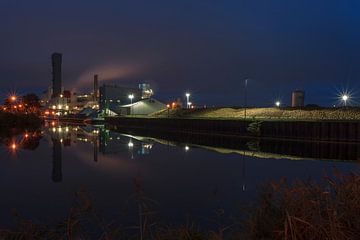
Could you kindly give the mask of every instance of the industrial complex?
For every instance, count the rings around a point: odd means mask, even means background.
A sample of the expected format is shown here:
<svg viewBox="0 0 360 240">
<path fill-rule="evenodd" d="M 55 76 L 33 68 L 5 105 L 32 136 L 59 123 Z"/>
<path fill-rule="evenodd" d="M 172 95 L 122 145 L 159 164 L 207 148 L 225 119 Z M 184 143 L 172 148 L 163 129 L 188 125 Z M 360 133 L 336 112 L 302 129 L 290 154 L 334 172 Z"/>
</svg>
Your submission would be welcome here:
<svg viewBox="0 0 360 240">
<path fill-rule="evenodd" d="M 57 115 L 59 116 L 82 113 L 95 118 L 105 116 L 128 115 L 136 114 L 137 115 L 146 115 L 166 109 L 166 105 L 153 97 L 154 93 L 149 83 L 140 83 L 137 88 L 135 87 L 130 87 L 104 84 L 99 87 L 99 77 L 96 73 L 93 77 L 93 89 L 91 93 L 79 94 L 63 88 L 62 79 L 62 53 L 53 53 L 51 57 L 52 63 L 52 85 L 42 94 L 40 102 L 45 111 L 45 115 Z"/>
</svg>

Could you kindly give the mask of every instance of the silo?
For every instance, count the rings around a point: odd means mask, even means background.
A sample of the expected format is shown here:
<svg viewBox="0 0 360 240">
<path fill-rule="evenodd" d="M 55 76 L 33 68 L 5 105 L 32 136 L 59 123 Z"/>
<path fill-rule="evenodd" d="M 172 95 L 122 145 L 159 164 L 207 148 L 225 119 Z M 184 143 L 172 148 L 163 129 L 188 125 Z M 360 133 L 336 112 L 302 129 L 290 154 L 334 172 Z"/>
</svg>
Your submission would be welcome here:
<svg viewBox="0 0 360 240">
<path fill-rule="evenodd" d="M 293 90 L 292 97 L 292 107 L 304 107 L 305 92 L 302 90 L 295 90 L 294 92 Z"/>
</svg>

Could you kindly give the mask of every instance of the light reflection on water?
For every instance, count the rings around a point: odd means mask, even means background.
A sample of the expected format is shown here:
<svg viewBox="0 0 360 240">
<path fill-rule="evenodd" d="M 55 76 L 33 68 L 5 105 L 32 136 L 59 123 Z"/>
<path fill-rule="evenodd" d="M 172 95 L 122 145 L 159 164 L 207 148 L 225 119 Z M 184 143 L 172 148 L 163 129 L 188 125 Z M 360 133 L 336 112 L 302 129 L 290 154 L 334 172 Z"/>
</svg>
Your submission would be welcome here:
<svg viewBox="0 0 360 240">
<path fill-rule="evenodd" d="M 88 126 L 61 126 L 50 124 L 41 131 L 21 133 L 15 136 L 2 136 L 0 178 L 0 186 L 4 193 L 0 199 L 1 226 L 12 224 L 10 209 L 16 208 L 24 217 L 39 221 L 52 222 L 66 217 L 73 202 L 75 191 L 86 190 L 92 198 L 95 208 L 108 219 L 125 219 L 130 223 L 136 219 L 136 210 L 132 202 L 136 186 L 140 184 L 148 198 L 154 200 L 156 214 L 166 221 L 176 222 L 184 221 L 188 215 L 200 219 L 210 219 L 216 209 L 223 209 L 226 215 L 232 215 L 244 204 L 252 203 L 256 197 L 259 185 L 285 177 L 291 180 L 312 178 L 319 179 L 326 174 L 330 174 L 334 166 L 344 172 L 357 170 L 357 163 L 353 161 L 345 162 L 309 160 L 293 155 L 282 156 L 278 151 L 262 153 L 256 150 L 260 146 L 266 149 L 272 149 L 273 145 L 268 146 L 258 142 L 244 144 L 245 148 L 239 143 L 238 148 L 231 148 L 201 145 L 197 142 L 177 142 L 170 138 L 157 138 L 113 132 L 105 129 Z"/>
</svg>

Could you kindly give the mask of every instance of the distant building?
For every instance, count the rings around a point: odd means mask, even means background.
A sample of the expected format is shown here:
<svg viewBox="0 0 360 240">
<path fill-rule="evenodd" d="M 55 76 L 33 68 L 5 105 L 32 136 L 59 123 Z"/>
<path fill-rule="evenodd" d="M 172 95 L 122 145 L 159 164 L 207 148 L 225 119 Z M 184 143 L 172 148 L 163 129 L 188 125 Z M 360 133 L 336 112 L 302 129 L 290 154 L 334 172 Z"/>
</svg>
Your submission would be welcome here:
<svg viewBox="0 0 360 240">
<path fill-rule="evenodd" d="M 99 105 L 101 110 L 110 110 L 116 112 L 115 110 L 121 105 L 125 105 L 136 102 L 137 101 L 141 99 L 142 95 L 142 93 L 140 89 L 134 88 L 122 87 L 114 85 L 105 85 L 104 83 L 104 85 L 100 87 L 100 96 Z M 133 97 L 131 100 L 128 95 L 132 95 Z"/>
<path fill-rule="evenodd" d="M 139 83 L 139 88 L 141 91 L 142 97 L 141 97 L 142 99 L 149 98 L 154 94 L 152 89 L 150 88 L 150 84 L 148 83 L 141 83 L 140 85 Z"/>
<path fill-rule="evenodd" d="M 53 53 L 52 56 L 52 91 L 53 97 L 59 97 L 62 92 L 62 72 L 61 68 L 62 62 L 62 54 L 58 53 Z"/>
<path fill-rule="evenodd" d="M 292 94 L 292 107 L 304 107 L 305 99 L 305 92 L 302 90 L 295 90 Z"/>
</svg>

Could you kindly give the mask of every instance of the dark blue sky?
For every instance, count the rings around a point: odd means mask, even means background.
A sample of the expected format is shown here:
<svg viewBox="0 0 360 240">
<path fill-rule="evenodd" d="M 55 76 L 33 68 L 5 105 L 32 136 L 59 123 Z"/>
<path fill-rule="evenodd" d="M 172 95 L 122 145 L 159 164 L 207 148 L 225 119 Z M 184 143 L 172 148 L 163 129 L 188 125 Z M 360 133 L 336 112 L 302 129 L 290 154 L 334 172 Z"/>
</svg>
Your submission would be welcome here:
<svg viewBox="0 0 360 240">
<path fill-rule="evenodd" d="M 72 1 L 0 0 L 0 71 L 1 77 L 0 86 L 4 93 L 15 89 L 22 92 L 46 89 L 51 84 L 51 69 L 50 54 L 55 51 L 63 53 L 63 81 L 66 88 L 80 91 L 91 87 L 92 74 L 98 73 L 103 81 L 121 84 L 136 84 L 143 81 L 152 83 L 160 99 L 166 100 L 171 96 L 181 96 L 188 88 L 193 94 L 195 103 L 213 105 L 243 105 L 244 79 L 250 78 L 248 87 L 249 101 L 252 105 L 264 106 L 271 105 L 276 97 L 289 104 L 292 89 L 304 89 L 306 93 L 306 103 L 318 103 L 324 105 L 332 105 L 338 89 L 347 88 L 355 90 L 359 87 L 360 71 L 360 2 L 356 0 L 321 1 L 311 0 L 292 1 L 286 0 L 247 0 L 225 1 L 185 0 L 177 1 L 161 0 Z"/>
</svg>

